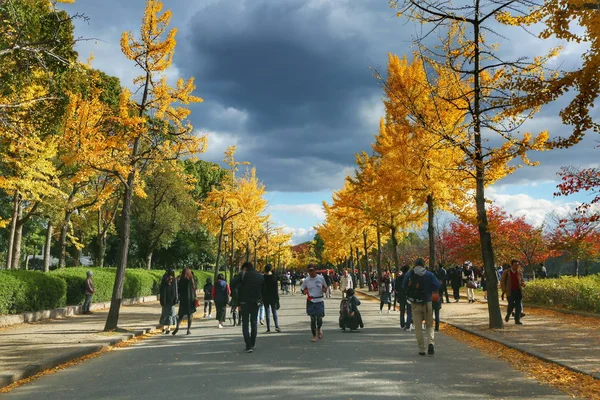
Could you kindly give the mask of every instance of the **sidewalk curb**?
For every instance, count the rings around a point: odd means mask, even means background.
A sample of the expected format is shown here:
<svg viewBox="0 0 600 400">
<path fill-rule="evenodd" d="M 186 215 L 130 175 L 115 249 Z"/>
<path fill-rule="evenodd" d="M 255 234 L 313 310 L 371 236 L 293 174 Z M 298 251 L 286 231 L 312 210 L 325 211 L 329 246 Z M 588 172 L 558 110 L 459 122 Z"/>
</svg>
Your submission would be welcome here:
<svg viewBox="0 0 600 400">
<path fill-rule="evenodd" d="M 0 388 L 8 386 L 20 380 L 28 378 L 37 374 L 45 370 L 53 368 L 82 357 L 96 353 L 104 349 L 148 333 L 160 327 L 160 325 L 153 325 L 152 327 L 139 329 L 134 330 L 128 333 L 124 333 L 107 341 L 106 343 L 79 348 L 40 363 L 29 365 L 19 371 L 5 375 L 0 375 Z"/>
<path fill-rule="evenodd" d="M 43 310 L 10 315 L 0 315 L 0 327 L 7 327 L 18 324 L 35 322 L 54 319 L 60 319 L 82 314 L 82 305 L 72 305 L 49 310 Z M 126 306 L 158 301 L 158 295 L 151 295 L 149 296 L 123 299 L 121 305 Z M 105 302 L 100 302 L 92 303 L 90 307 L 90 311 L 102 310 L 110 307 L 111 301 L 107 301 Z"/>
<path fill-rule="evenodd" d="M 582 371 L 568 365 L 560 361 L 554 360 L 547 357 L 536 351 L 526 349 L 518 345 L 512 344 L 500 339 L 495 338 L 486 333 L 477 331 L 472 329 L 442 320 L 441 321 L 460 330 L 491 341 L 498 343 L 515 350 L 522 352 L 546 362 L 555 364 L 574 372 L 589 376 L 600 381 L 600 373 L 593 374 Z"/>
</svg>

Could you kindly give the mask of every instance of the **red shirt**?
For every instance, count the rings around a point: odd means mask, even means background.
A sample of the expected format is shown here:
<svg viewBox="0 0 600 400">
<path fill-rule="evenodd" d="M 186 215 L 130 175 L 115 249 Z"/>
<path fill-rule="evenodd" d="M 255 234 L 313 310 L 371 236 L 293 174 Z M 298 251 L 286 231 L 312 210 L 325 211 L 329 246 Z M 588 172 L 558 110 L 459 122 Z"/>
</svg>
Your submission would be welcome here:
<svg viewBox="0 0 600 400">
<path fill-rule="evenodd" d="M 520 289 L 520 287 L 518 271 L 512 271 L 512 268 L 510 272 L 511 286 L 511 291 L 516 291 Z"/>
</svg>

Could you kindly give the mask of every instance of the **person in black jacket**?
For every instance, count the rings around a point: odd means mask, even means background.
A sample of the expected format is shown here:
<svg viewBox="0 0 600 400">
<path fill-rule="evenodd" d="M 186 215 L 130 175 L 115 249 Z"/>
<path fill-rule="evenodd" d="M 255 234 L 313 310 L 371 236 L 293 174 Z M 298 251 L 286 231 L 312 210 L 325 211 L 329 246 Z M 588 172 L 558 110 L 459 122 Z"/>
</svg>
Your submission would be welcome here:
<svg viewBox="0 0 600 400">
<path fill-rule="evenodd" d="M 270 333 L 270 314 L 272 313 L 276 332 L 281 332 L 278 321 L 278 316 L 277 312 L 279 308 L 279 296 L 277 282 L 277 276 L 272 273 L 272 265 L 268 263 L 265 267 L 264 281 L 263 296 L 262 294 L 265 309 L 266 319 L 266 324 L 267 328 L 266 333 Z"/>
<path fill-rule="evenodd" d="M 171 269 L 165 275 L 162 280 L 160 288 L 160 302 L 162 309 L 160 320 L 160 323 L 163 327 L 162 332 L 166 334 L 171 333 L 171 326 L 177 325 L 177 315 L 175 306 L 178 302 L 178 294 L 177 281 L 175 278 L 175 271 Z"/>
<path fill-rule="evenodd" d="M 451 270 L 450 277 L 451 287 L 452 285 L 453 291 L 453 296 L 455 300 L 455 302 L 459 302 L 460 296 L 460 288 L 462 285 L 462 270 L 457 265 L 455 268 Z"/>
<path fill-rule="evenodd" d="M 447 286 L 447 284 L 449 279 L 447 270 L 446 269 L 441 263 L 435 274 L 438 278 L 441 284 L 441 285 L 439 292 L 441 300 L 443 302 L 444 293 L 445 294 L 446 302 L 450 304 Z"/>
<path fill-rule="evenodd" d="M 242 271 L 239 288 L 239 295 L 240 309 L 242 316 L 242 329 L 246 347 L 246 352 L 251 353 L 254 351 L 258 327 L 257 317 L 259 308 L 262 303 L 262 296 L 264 284 L 264 279 L 262 275 L 257 272 L 251 262 L 245 262 L 242 266 Z"/>
<path fill-rule="evenodd" d="M 193 314 L 196 310 L 195 302 L 196 298 L 196 284 L 191 269 L 187 266 L 181 273 L 178 282 L 179 306 L 177 324 L 175 329 L 171 334 L 176 335 L 179 330 L 180 322 L 187 316 L 188 325 L 187 328 L 187 335 L 191 334 L 192 318 Z"/>
</svg>

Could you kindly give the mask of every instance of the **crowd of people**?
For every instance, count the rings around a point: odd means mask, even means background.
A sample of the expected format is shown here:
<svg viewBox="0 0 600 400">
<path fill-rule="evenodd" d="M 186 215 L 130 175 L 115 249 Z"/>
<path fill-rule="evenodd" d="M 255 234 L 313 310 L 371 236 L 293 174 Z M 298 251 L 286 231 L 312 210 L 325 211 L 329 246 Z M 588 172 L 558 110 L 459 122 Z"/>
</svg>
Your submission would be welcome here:
<svg viewBox="0 0 600 400">
<path fill-rule="evenodd" d="M 433 271 L 428 270 L 423 259 L 418 258 L 412 267 L 406 265 L 394 272 L 386 271 L 381 277 L 360 275 L 354 270 L 318 270 L 314 264 L 310 264 L 305 272 L 289 271 L 277 276 L 270 264 L 265 265 L 264 273 L 257 272 L 251 262 L 243 264 L 240 272 L 227 283 L 223 274 L 218 274 L 215 282 L 208 278 L 202 288 L 204 318 L 212 318 L 214 308 L 218 328 L 224 328 L 227 317 L 227 306 L 231 309 L 230 319 L 232 326 L 242 326 L 246 352 L 254 352 L 259 324 L 266 325 L 266 333 L 281 332 L 278 315 L 280 304 L 280 293 L 296 295 L 298 283 L 300 293 L 306 297 L 306 313 L 310 318 L 311 341 L 316 342 L 324 337 L 322 327 L 325 314 L 325 299 L 330 298 L 337 289 L 342 293 L 339 309 L 339 327 L 343 330 L 355 331 L 365 326 L 359 309 L 361 303 L 355 293 L 355 288 L 370 283 L 371 288 L 378 291 L 380 302 L 379 313 L 395 311 L 400 311 L 400 328 L 408 331 L 415 330 L 420 355 L 435 354 L 435 332 L 440 330 L 440 311 L 444 300 L 450 303 L 448 287 L 452 288 L 454 301 L 459 303 L 462 287 L 466 288 L 467 303 L 475 303 L 475 288 L 482 287 L 486 297 L 487 276 L 467 261 L 461 267 L 457 266 L 448 269 L 441 265 Z M 174 270 L 168 270 L 163 277 L 160 287 L 160 303 L 162 308 L 160 323 L 163 327 L 163 333 L 177 335 L 182 320 L 187 319 L 187 335 L 191 334 L 193 315 L 200 306 L 197 281 L 191 269 L 185 268 L 177 278 Z M 518 260 L 512 260 L 511 264 L 505 264 L 498 271 L 494 281 L 499 282 L 502 298 L 507 297 L 508 306 L 505 318 L 507 323 L 513 316 L 516 324 L 522 325 L 521 318 L 525 316 L 522 304 L 522 288 L 526 285 L 523 275 L 523 268 Z M 83 311 L 88 311 L 94 289 L 92 276 L 89 272 L 85 284 L 86 298 Z"/>
</svg>

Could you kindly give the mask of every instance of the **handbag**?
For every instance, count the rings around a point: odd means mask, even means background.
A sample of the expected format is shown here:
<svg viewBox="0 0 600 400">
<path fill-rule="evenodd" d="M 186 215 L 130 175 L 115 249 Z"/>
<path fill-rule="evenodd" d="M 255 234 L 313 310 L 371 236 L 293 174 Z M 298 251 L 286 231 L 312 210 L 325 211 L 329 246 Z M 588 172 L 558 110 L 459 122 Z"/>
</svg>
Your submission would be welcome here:
<svg viewBox="0 0 600 400">
<path fill-rule="evenodd" d="M 478 288 L 478 286 L 476 282 L 474 281 L 467 281 L 467 288 L 476 289 Z"/>
</svg>

